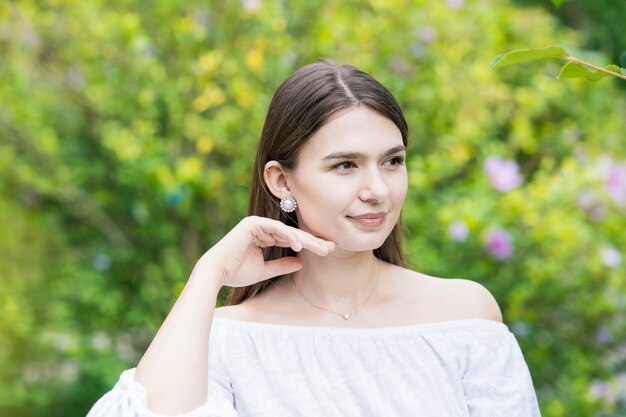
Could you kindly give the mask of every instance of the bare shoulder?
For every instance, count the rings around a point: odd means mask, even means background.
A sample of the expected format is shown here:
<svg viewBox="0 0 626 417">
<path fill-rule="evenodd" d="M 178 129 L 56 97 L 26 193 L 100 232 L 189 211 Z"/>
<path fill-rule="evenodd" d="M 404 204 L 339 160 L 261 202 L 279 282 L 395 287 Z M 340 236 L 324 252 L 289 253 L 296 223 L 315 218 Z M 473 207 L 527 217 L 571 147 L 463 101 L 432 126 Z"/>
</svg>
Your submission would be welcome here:
<svg viewBox="0 0 626 417">
<path fill-rule="evenodd" d="M 420 322 L 425 321 L 430 322 L 466 319 L 485 319 L 499 322 L 503 321 L 501 311 L 497 302 L 489 290 L 479 283 L 471 280 L 463 279 L 441 278 L 405 269 L 399 268 L 396 272 L 398 278 L 392 281 L 397 283 L 395 293 L 399 300 L 405 300 L 402 304 L 405 310 L 412 313 L 413 321 Z"/>
<path fill-rule="evenodd" d="M 502 322 L 503 320 L 502 313 L 496 300 L 489 290 L 479 283 L 471 280 L 463 279 L 445 279 L 448 289 L 447 296 L 450 302 L 454 305 L 458 305 L 461 310 L 470 318 L 479 318 Z"/>
</svg>

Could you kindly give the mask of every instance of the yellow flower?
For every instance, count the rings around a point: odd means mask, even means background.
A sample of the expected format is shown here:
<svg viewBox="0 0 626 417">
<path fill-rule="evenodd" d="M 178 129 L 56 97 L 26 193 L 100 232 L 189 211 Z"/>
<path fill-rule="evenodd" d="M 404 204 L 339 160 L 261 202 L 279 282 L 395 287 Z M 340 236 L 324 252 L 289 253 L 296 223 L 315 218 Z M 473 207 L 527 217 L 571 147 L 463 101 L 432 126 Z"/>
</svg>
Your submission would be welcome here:
<svg viewBox="0 0 626 417">
<path fill-rule="evenodd" d="M 202 169 L 202 161 L 198 158 L 192 156 L 179 161 L 176 171 L 176 175 L 179 180 L 184 182 L 191 181 L 197 179 Z"/>
<path fill-rule="evenodd" d="M 200 113 L 208 109 L 208 108 L 217 106 L 221 104 L 225 101 L 226 97 L 224 91 L 220 88 L 215 86 L 205 91 L 202 95 L 201 95 L 194 99 L 191 105 L 196 112 Z"/>
<path fill-rule="evenodd" d="M 263 56 L 260 50 L 255 48 L 250 50 L 246 55 L 245 61 L 248 68 L 253 71 L 257 71 L 261 69 L 263 62 Z"/>
<path fill-rule="evenodd" d="M 196 148 L 197 152 L 203 155 L 209 154 L 212 150 L 214 146 L 214 142 L 213 141 L 210 137 L 206 136 L 200 136 L 196 141 Z"/>
</svg>

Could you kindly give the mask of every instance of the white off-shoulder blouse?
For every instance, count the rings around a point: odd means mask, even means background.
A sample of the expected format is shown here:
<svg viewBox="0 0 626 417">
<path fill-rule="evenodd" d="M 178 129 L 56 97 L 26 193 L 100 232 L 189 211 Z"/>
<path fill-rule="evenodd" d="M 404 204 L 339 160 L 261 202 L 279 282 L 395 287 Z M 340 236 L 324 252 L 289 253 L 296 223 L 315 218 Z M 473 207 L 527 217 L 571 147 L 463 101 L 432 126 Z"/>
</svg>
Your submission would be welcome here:
<svg viewBox="0 0 626 417">
<path fill-rule="evenodd" d="M 368 416 L 488 417 L 538 417 L 540 413 L 530 373 L 516 339 L 505 324 L 483 319 L 470 319 L 384 328 L 345 328 L 298 326 L 257 323 L 218 318 L 213 321 L 209 351 L 209 385 L 207 403 L 181 416 L 188 417 L 295 417 L 303 416 L 344 417 Z M 93 406 L 87 417 L 155 417 L 159 415 L 147 409 L 148 398 L 145 389 L 134 381 L 134 368 L 123 372 L 117 384 Z"/>
</svg>

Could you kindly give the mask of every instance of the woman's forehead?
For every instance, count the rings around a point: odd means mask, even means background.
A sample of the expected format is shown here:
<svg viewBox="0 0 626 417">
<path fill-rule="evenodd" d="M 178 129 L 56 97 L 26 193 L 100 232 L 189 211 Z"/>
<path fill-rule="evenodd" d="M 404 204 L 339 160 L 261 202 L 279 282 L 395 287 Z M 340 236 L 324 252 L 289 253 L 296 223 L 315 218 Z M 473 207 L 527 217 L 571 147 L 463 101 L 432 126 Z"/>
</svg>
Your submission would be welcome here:
<svg viewBox="0 0 626 417">
<path fill-rule="evenodd" d="M 378 154 L 386 152 L 389 148 L 403 146 L 402 134 L 393 121 L 367 106 L 359 106 L 343 111 L 325 124 L 310 138 L 302 149 L 302 153 L 323 158 L 328 154 L 340 152 L 355 152 L 363 154 Z"/>
</svg>

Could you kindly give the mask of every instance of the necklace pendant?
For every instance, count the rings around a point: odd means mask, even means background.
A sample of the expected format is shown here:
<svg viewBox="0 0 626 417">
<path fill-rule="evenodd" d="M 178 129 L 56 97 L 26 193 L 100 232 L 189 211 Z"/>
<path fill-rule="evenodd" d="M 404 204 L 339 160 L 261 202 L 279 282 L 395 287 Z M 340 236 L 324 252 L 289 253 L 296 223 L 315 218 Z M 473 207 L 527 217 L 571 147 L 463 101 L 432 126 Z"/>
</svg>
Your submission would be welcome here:
<svg viewBox="0 0 626 417">
<path fill-rule="evenodd" d="M 348 320 L 350 317 L 352 313 L 347 313 L 343 315 L 343 318 L 346 320 Z"/>
</svg>

